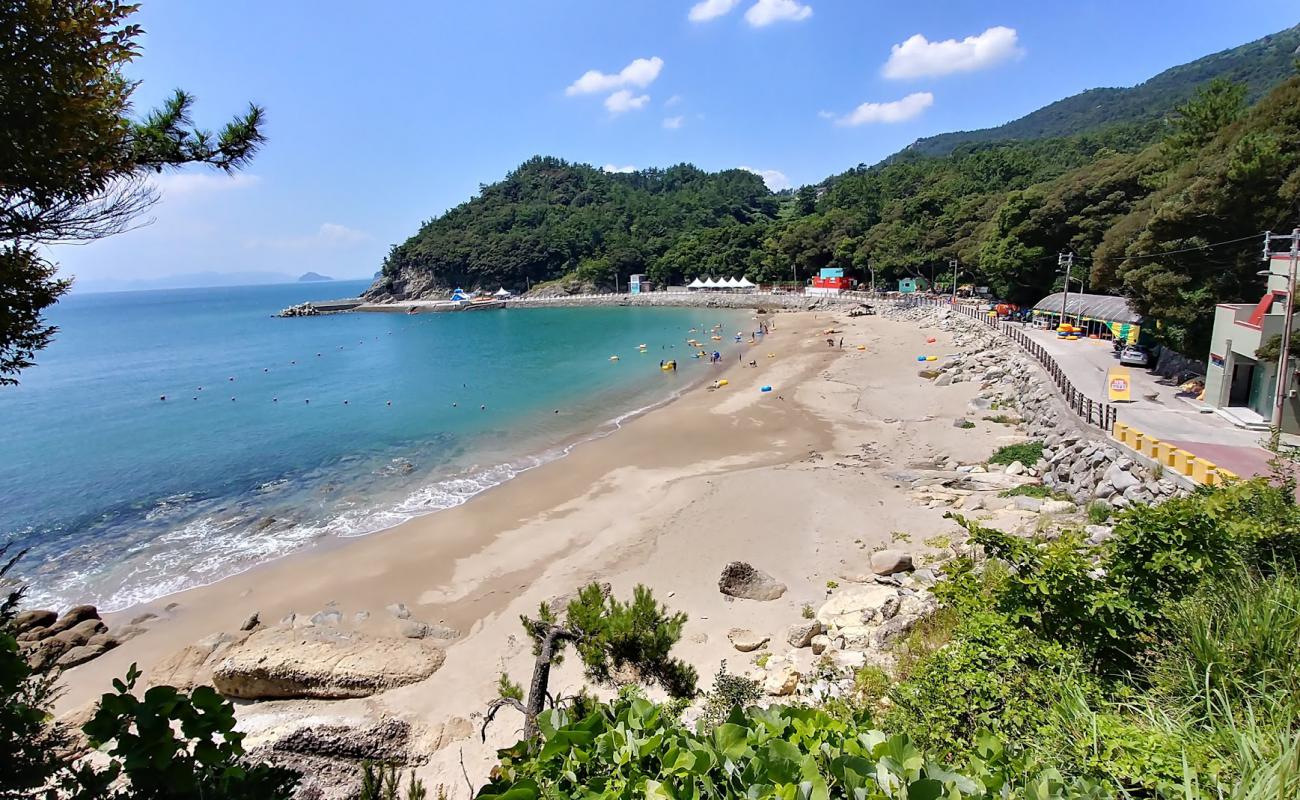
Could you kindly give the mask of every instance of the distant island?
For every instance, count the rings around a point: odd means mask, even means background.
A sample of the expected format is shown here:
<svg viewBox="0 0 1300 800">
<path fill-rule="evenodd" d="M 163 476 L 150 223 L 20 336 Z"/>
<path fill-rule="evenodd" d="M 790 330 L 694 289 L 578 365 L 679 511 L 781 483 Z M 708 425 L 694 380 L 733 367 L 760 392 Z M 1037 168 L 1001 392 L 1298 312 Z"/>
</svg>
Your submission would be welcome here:
<svg viewBox="0 0 1300 800">
<path fill-rule="evenodd" d="M 330 281 L 335 280 L 331 277 L 327 276 L 311 271 L 309 271 L 300 276 L 297 280 L 300 282 L 311 282 Z"/>
</svg>

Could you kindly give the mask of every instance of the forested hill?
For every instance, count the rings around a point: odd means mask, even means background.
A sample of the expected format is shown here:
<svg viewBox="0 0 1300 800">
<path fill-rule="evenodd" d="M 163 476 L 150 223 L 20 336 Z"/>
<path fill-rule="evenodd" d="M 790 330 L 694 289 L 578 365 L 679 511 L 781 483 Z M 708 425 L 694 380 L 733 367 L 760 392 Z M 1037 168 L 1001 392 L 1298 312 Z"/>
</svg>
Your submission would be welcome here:
<svg viewBox="0 0 1300 800">
<path fill-rule="evenodd" d="M 687 164 L 627 173 L 608 173 L 584 164 L 572 164 L 556 158 L 534 157 L 499 181 L 483 187 L 476 197 L 425 223 L 414 236 L 391 250 L 369 295 L 378 299 L 390 295 L 421 296 L 455 287 L 522 290 L 555 281 L 557 291 L 603 288 L 638 272 L 664 277 L 667 263 L 694 267 L 693 255 L 675 250 L 683 241 L 705 238 L 720 247 L 734 237 L 736 246 L 755 251 L 763 225 L 775 218 L 778 202 L 757 174 L 737 169 L 710 174 Z"/>
<path fill-rule="evenodd" d="M 1219 52 L 1167 70 L 1140 84 L 1127 88 L 1097 88 L 1054 102 L 1023 117 L 1000 126 L 980 130 L 953 132 L 919 139 L 894 157 L 947 155 L 963 144 L 1012 140 L 1030 140 L 1066 136 L 1093 131 L 1118 123 L 1154 123 L 1164 118 L 1179 105 L 1190 99 L 1198 87 L 1218 77 L 1247 87 L 1247 101 L 1254 101 L 1291 74 L 1300 46 L 1300 24 L 1241 46 Z"/>
<path fill-rule="evenodd" d="M 747 277 L 754 282 L 799 281 L 828 266 L 842 267 L 850 277 L 887 287 L 906 275 L 947 280 L 949 259 L 958 259 L 962 283 L 988 286 L 998 297 L 1029 304 L 1060 287 L 1057 254 L 1072 251 L 1089 290 L 1125 295 L 1161 340 L 1184 353 L 1204 354 L 1216 302 L 1257 302 L 1262 288 L 1257 273 L 1262 230 L 1289 230 L 1300 218 L 1300 74 L 1294 74 L 1250 104 L 1248 86 L 1219 79 L 1202 86 L 1156 128 L 1138 123 L 1105 126 L 1095 132 L 1030 141 L 963 144 L 945 157 L 913 157 L 874 167 L 858 167 L 792 194 L 773 195 L 758 176 L 739 169 L 710 174 L 688 165 L 618 175 L 552 158 L 533 158 L 474 198 L 422 226 L 415 235 L 390 251 L 370 298 L 444 296 L 453 287 L 560 293 L 612 288 L 631 274 L 646 273 L 659 285 L 679 284 L 699 275 Z"/>
</svg>

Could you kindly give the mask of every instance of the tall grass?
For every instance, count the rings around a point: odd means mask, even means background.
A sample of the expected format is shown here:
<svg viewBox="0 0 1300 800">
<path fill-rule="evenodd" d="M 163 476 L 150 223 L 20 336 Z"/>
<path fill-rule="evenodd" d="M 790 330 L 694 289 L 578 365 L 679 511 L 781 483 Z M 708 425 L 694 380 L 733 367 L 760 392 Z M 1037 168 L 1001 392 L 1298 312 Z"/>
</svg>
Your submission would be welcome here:
<svg viewBox="0 0 1300 800">
<path fill-rule="evenodd" d="M 1150 676 L 1153 688 L 1158 697 L 1176 705 L 1186 718 L 1211 723 L 1227 708 L 1249 707 L 1275 724 L 1295 726 L 1300 718 L 1300 576 L 1285 572 L 1265 578 L 1241 575 L 1228 582 L 1217 582 L 1170 611 L 1171 633 Z"/>
</svg>

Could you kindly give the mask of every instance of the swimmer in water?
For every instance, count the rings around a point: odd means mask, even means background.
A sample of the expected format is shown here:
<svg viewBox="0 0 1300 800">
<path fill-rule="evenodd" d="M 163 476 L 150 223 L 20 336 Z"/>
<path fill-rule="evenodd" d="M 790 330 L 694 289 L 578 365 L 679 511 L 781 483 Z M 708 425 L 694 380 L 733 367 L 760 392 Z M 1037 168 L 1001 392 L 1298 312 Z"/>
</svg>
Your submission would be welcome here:
<svg viewBox="0 0 1300 800">
<path fill-rule="evenodd" d="M 481 412 L 482 411 L 486 409 L 486 405 L 481 405 L 480 408 Z"/>
</svg>

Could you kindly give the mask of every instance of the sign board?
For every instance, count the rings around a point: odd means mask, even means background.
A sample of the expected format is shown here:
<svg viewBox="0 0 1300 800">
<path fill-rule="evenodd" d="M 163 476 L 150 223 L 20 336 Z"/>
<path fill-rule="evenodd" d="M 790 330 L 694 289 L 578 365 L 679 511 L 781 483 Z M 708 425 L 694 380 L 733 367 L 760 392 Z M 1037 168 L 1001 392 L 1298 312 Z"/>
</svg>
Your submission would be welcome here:
<svg viewBox="0 0 1300 800">
<path fill-rule="evenodd" d="M 822 268 L 819 273 L 819 277 L 824 278 L 844 278 L 844 272 L 842 268 L 834 268 L 828 267 L 826 268 Z"/>
<path fill-rule="evenodd" d="M 1131 400 L 1131 376 L 1127 368 L 1117 366 L 1109 369 L 1107 376 L 1107 384 L 1108 402 L 1127 402 Z"/>
</svg>

